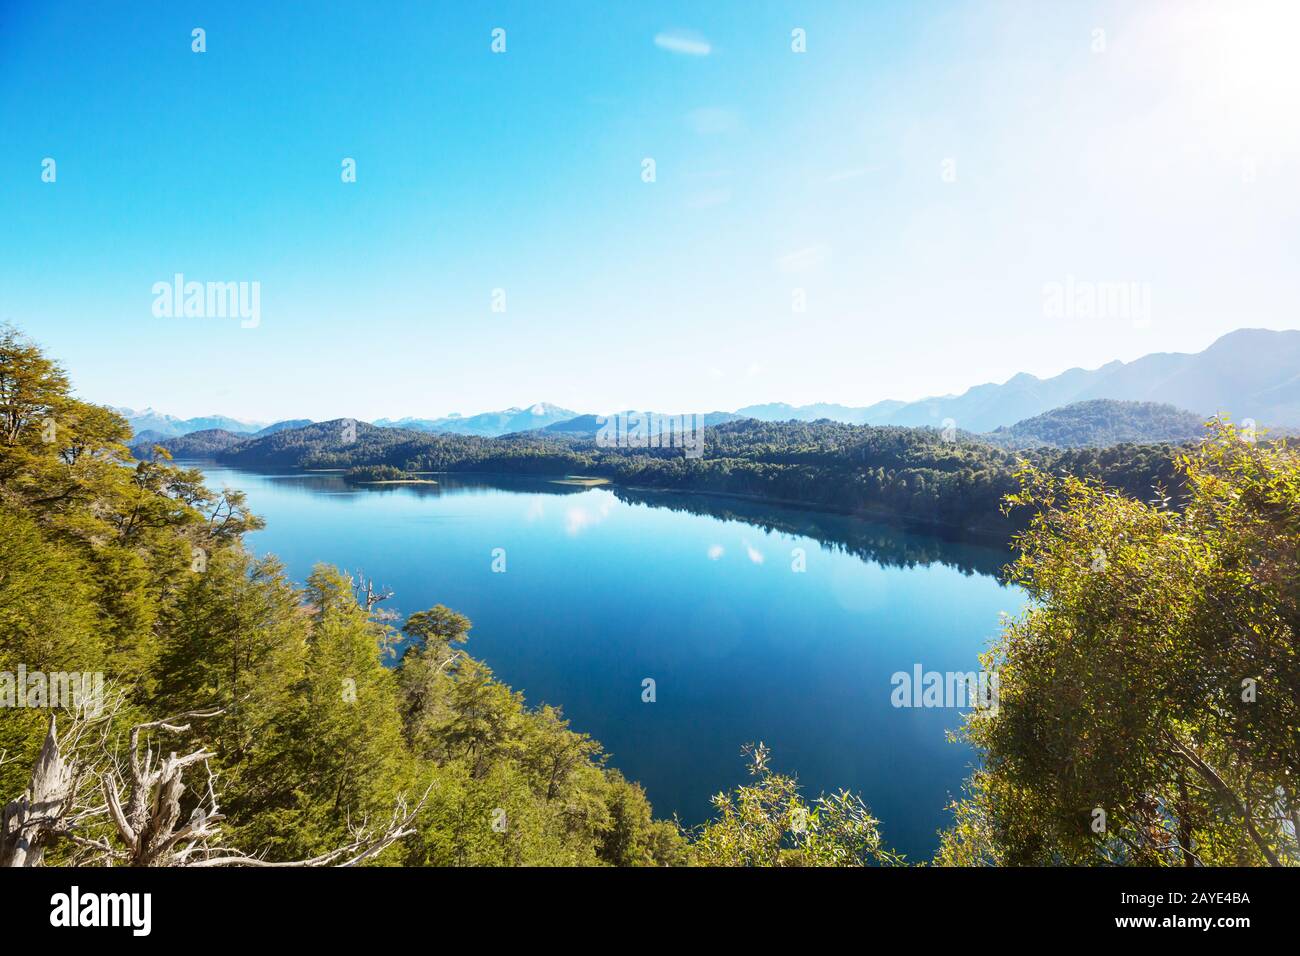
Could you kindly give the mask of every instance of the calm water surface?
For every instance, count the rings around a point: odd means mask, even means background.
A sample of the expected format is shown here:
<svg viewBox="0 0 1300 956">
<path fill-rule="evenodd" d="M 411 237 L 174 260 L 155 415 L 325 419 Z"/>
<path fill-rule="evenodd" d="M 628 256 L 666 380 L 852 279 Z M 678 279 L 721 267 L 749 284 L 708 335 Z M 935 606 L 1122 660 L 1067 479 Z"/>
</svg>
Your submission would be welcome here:
<svg viewBox="0 0 1300 956">
<path fill-rule="evenodd" d="M 575 486 L 533 479 L 469 479 L 439 476 L 439 485 L 348 487 L 337 474 L 257 473 L 200 463 L 213 486 L 242 488 L 268 527 L 247 539 L 255 554 L 276 553 L 299 582 L 317 561 L 359 571 L 397 592 L 387 605 L 405 614 L 443 602 L 474 621 L 467 649 L 534 704 L 561 705 L 573 727 L 602 741 L 619 770 L 645 786 L 657 814 L 696 824 L 709 816 L 708 797 L 745 779 L 740 747 L 760 739 L 773 749 L 776 768 L 796 775 L 808 796 L 843 788 L 859 792 L 882 821 L 886 840 L 913 859 L 928 857 L 974 755 L 944 736 L 961 721 L 957 710 L 892 708 L 890 676 L 920 663 L 927 670 L 978 671 L 977 655 L 997 633 L 999 611 L 1017 612 L 1024 596 L 995 578 L 1006 555 L 991 548 L 946 541 L 852 518 L 735 500 Z M 655 679 L 657 701 L 642 702 L 642 680 Z M 505 549 L 506 573 L 493 573 L 493 550 Z M 806 572 L 792 572 L 797 548 L 806 554 Z"/>
</svg>

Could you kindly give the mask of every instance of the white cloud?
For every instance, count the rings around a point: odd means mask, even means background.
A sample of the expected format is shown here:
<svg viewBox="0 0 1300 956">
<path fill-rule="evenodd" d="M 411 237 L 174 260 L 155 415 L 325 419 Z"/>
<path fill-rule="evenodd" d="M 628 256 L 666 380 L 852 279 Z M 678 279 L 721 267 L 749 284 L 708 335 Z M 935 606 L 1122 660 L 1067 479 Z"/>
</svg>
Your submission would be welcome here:
<svg viewBox="0 0 1300 956">
<path fill-rule="evenodd" d="M 778 264 L 781 271 L 787 273 L 802 272 L 813 268 L 821 264 L 829 257 L 830 248 L 823 243 L 812 246 L 797 250 L 780 257 Z"/>
<path fill-rule="evenodd" d="M 661 32 L 655 36 L 654 41 L 655 45 L 667 51 L 683 55 L 698 56 L 706 56 L 711 53 L 712 48 L 708 41 L 698 34 L 692 31 L 673 30 Z"/>
<path fill-rule="evenodd" d="M 724 554 L 724 548 L 720 545 L 715 544 L 710 547 L 707 552 L 709 560 L 714 561 L 719 560 Z"/>
<path fill-rule="evenodd" d="M 605 492 L 600 502 L 593 508 L 582 506 L 573 506 L 568 508 L 565 513 L 565 533 L 570 536 L 575 536 L 607 519 L 613 511 L 614 501 L 612 494 Z M 590 491 L 582 497 L 590 497 Z"/>
<path fill-rule="evenodd" d="M 598 521 L 594 515 L 582 508 L 573 507 L 566 510 L 565 523 L 565 532 L 570 536 L 575 536 Z"/>
</svg>

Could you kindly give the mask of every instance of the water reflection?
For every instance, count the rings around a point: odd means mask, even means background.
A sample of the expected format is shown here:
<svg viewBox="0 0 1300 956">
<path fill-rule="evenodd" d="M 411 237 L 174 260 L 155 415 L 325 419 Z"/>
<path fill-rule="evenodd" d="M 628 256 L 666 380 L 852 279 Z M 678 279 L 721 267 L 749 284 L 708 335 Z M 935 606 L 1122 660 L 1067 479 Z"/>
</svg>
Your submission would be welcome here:
<svg viewBox="0 0 1300 956">
<path fill-rule="evenodd" d="M 710 816 L 709 796 L 744 781 L 740 747 L 760 739 L 774 748 L 774 767 L 796 775 L 810 796 L 844 787 L 859 792 L 882 820 L 888 842 L 917 860 L 932 852 L 947 804 L 969 772 L 970 751 L 946 739 L 961 717 L 954 709 L 895 708 L 891 675 L 914 669 L 968 672 L 998 630 L 999 612 L 1014 613 L 1023 597 L 993 576 L 1008 555 L 1000 550 L 857 518 L 750 500 L 579 484 L 532 477 L 456 473 L 431 475 L 439 484 L 348 485 L 341 472 L 252 472 L 200 463 L 212 482 L 242 489 L 267 526 L 246 539 L 251 551 L 279 555 L 293 580 L 303 581 L 317 562 L 357 569 L 396 592 L 391 607 L 404 614 L 442 602 L 474 621 L 468 649 L 533 704 L 559 704 L 576 727 L 604 744 L 613 766 L 644 785 L 657 812 L 695 825 Z M 658 698 L 651 706 L 640 697 L 645 677 L 656 679 Z M 509 564 L 493 570 L 497 548 Z"/>
<path fill-rule="evenodd" d="M 900 525 L 783 505 L 778 506 L 759 500 L 722 498 L 715 496 L 614 488 L 613 493 L 624 503 L 662 508 L 748 524 L 764 531 L 813 538 L 825 548 L 889 567 L 907 568 L 940 564 L 971 574 L 1000 576 L 1011 554 L 986 542 L 964 540 L 959 536 L 945 537 Z"/>
<path fill-rule="evenodd" d="M 826 549 L 889 567 L 907 568 L 943 565 L 970 575 L 979 574 L 1001 578 L 1011 552 L 987 540 L 973 540 L 960 534 L 758 500 L 685 492 L 627 488 L 614 485 L 596 485 L 610 490 L 619 501 L 629 505 L 664 509 L 749 525 L 765 532 L 812 538 Z M 405 496 L 434 499 L 446 495 L 481 495 L 502 491 L 559 496 L 581 495 L 592 487 L 573 480 L 527 476 L 450 473 L 420 473 L 421 477 L 433 479 L 437 484 L 392 483 L 348 484 L 340 471 L 255 473 L 276 483 L 281 490 L 299 490 L 304 494 Z M 213 462 L 189 462 L 195 466 L 213 468 Z"/>
</svg>

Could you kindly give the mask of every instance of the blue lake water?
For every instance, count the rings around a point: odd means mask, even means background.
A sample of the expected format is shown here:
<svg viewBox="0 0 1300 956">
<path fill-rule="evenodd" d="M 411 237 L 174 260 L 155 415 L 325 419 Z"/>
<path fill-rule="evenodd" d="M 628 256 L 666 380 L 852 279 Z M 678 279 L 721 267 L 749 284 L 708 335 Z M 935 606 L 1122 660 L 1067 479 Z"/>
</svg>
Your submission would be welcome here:
<svg viewBox="0 0 1300 956">
<path fill-rule="evenodd" d="M 560 705 L 574 728 L 599 739 L 623 774 L 644 785 L 657 815 L 696 824 L 710 816 L 709 797 L 746 779 L 740 748 L 759 739 L 772 747 L 774 767 L 797 776 L 808 797 L 842 788 L 859 792 L 882 822 L 885 839 L 914 860 L 928 857 L 975 755 L 945 736 L 961 722 L 957 709 L 894 708 L 890 676 L 898 670 L 978 671 L 977 656 L 997 633 L 999 612 L 1016 613 L 1024 596 L 995 577 L 1007 555 L 993 548 L 944 540 L 856 519 L 746 501 L 576 486 L 532 479 L 439 477 L 438 486 L 348 486 L 336 474 L 258 473 L 200 463 L 213 486 L 241 488 L 268 526 L 247 539 L 251 551 L 278 555 L 298 582 L 320 561 L 365 574 L 396 592 L 387 606 L 405 614 L 443 602 L 474 622 L 467 650 L 534 704 Z M 655 702 L 643 702 L 643 679 L 655 680 Z M 505 572 L 493 571 L 495 549 L 504 549 Z M 794 571 L 801 548 L 807 570 Z"/>
</svg>

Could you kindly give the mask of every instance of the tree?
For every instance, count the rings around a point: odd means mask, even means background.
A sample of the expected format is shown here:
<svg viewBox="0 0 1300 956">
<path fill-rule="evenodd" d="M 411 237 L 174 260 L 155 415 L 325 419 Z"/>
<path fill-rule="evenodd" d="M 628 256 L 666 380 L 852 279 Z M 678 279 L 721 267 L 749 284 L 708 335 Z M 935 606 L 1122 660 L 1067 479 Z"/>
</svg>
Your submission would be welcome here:
<svg viewBox="0 0 1300 956">
<path fill-rule="evenodd" d="M 138 462 L 125 445 L 131 429 L 119 414 L 72 399 L 63 370 L 13 329 L 0 330 L 0 670 L 103 671 L 114 701 L 103 715 L 22 708 L 0 719 L 0 864 L 183 866 L 394 863 L 400 854 L 378 852 L 401 840 L 400 859 L 411 865 L 659 865 L 684 861 L 685 843 L 675 824 L 654 820 L 643 790 L 607 767 L 599 743 L 571 729 L 557 707 L 532 708 L 464 650 L 471 622 L 442 604 L 411 615 L 398 633 L 395 614 L 379 607 L 392 592 L 322 565 L 298 588 L 275 558 L 256 560 L 244 549 L 244 534 L 262 526 L 238 490 L 209 490 L 200 471 L 175 465 L 165 449 L 144 449 Z M 454 453 L 496 454 L 494 444 L 456 437 Z M 362 427 L 362 439 L 385 441 L 390 430 Z M 337 429 L 321 426 L 318 439 L 329 442 Z M 302 437 L 269 437 L 290 447 Z M 406 794 L 425 795 L 407 810 Z"/>
<path fill-rule="evenodd" d="M 749 759 L 748 771 L 755 783 L 712 798 L 718 817 L 701 827 L 692 846 L 693 861 L 706 866 L 849 866 L 902 864 L 904 858 L 885 847 L 878 829 L 878 822 L 858 796 L 844 791 L 828 796 L 824 795 L 809 804 L 799 794 L 796 779 L 774 772 L 770 767 L 770 750 L 761 743 L 743 748 Z"/>
<path fill-rule="evenodd" d="M 62 368 L 44 355 L 36 345 L 11 325 L 0 325 L 0 445 L 8 449 L 35 445 L 45 441 L 47 419 L 54 419 L 67 402 L 68 378 Z"/>
<path fill-rule="evenodd" d="M 1168 499 L 1144 504 L 1081 478 L 1059 479 L 1027 466 L 1010 504 L 1035 509 L 1011 572 L 1034 601 L 1028 612 L 1008 623 L 984 667 L 1000 672 L 998 709 L 971 716 L 963 734 L 986 754 L 939 852 L 939 862 L 1016 864 L 1271 865 L 1299 862 L 1300 791 L 1300 456 L 1285 442 L 1247 442 L 1228 422 L 1215 422 L 1208 438 L 1176 461 L 1187 490 L 1181 512 Z"/>
</svg>

